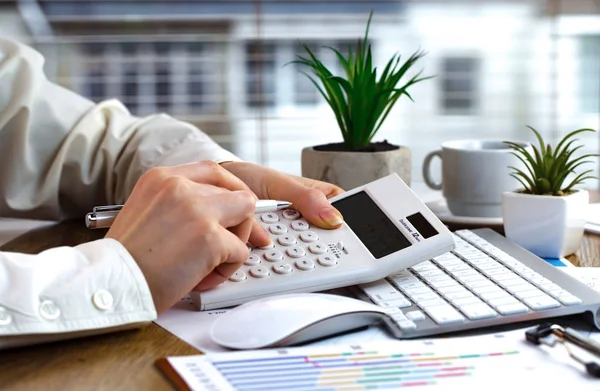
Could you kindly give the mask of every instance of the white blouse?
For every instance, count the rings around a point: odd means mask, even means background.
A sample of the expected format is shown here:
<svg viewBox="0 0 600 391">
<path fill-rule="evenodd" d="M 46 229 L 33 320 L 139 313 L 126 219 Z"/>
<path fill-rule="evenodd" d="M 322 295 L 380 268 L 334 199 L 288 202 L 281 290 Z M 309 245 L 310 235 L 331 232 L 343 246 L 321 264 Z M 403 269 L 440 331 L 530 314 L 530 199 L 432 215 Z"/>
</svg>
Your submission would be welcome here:
<svg viewBox="0 0 600 391">
<path fill-rule="evenodd" d="M 203 160 L 225 161 L 239 159 L 219 146 L 194 126 L 163 114 L 140 118 L 131 115 L 119 101 L 111 100 L 97 104 L 47 80 L 43 70 L 44 58 L 31 48 L 10 40 L 0 38 L 0 216 L 52 220 L 83 218 L 93 206 L 124 203 L 139 177 L 150 168 Z M 37 255 L 0 252 L 0 348 L 101 333 L 119 329 L 136 327 L 156 318 L 156 312 L 147 283 L 133 258 L 119 242 L 111 239 L 103 239 L 73 247 L 54 248 Z"/>
</svg>

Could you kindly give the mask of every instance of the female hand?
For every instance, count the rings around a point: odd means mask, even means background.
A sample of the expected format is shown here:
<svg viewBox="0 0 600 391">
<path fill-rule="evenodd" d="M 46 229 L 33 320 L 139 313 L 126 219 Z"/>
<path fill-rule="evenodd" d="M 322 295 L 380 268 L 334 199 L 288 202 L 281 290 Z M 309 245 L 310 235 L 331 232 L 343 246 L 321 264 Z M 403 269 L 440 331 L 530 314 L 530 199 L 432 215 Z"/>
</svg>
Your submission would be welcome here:
<svg viewBox="0 0 600 391">
<path fill-rule="evenodd" d="M 128 250 L 139 266 L 147 281 L 158 313 L 168 309 L 192 289 L 208 289 L 226 280 L 248 257 L 247 243 L 254 223 L 255 196 L 242 181 L 212 162 L 200 162 L 179 166 L 152 169 L 142 176 L 106 236 L 118 240 Z"/>
<path fill-rule="evenodd" d="M 292 202 L 294 207 L 310 222 L 319 227 L 328 229 L 340 226 L 343 220 L 341 214 L 331 205 L 327 199 L 344 192 L 344 190 L 332 184 L 282 173 L 273 169 L 251 163 L 241 162 L 225 162 L 220 165 L 241 180 L 261 199 L 278 199 Z"/>
</svg>

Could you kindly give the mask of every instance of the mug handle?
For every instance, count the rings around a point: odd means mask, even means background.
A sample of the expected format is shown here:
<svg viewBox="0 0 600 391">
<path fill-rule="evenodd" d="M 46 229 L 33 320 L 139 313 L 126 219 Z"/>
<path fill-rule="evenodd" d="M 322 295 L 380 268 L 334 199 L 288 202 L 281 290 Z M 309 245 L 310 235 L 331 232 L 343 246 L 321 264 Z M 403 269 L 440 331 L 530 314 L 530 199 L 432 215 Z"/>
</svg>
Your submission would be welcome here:
<svg viewBox="0 0 600 391">
<path fill-rule="evenodd" d="M 430 172 L 430 164 L 433 158 L 437 156 L 442 160 L 442 155 L 441 150 L 437 150 L 429 153 L 425 158 L 423 162 L 422 170 L 422 174 L 425 182 L 431 189 L 436 190 L 442 190 L 442 182 L 436 183 L 431 179 Z"/>
</svg>

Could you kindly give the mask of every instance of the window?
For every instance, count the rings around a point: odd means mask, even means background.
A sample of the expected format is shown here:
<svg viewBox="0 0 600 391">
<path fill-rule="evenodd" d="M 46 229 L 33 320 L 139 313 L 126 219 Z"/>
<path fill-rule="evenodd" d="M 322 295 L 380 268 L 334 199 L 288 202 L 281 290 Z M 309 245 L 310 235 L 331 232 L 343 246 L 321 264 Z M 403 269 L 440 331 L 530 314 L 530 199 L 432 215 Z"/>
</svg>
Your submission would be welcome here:
<svg viewBox="0 0 600 391">
<path fill-rule="evenodd" d="M 210 74 L 210 70 L 221 70 L 225 67 L 215 64 L 223 58 L 214 50 L 207 50 L 208 44 L 202 42 L 186 41 L 161 41 L 148 43 L 135 37 L 128 38 L 122 41 L 113 43 L 85 42 L 80 43 L 83 68 L 80 92 L 95 101 L 100 101 L 114 96 L 122 101 L 131 112 L 137 115 L 147 115 L 157 111 L 172 113 L 183 116 L 202 114 L 203 110 L 219 110 L 224 104 L 222 98 L 211 93 L 221 90 L 215 86 L 224 79 L 220 75 Z M 211 97 L 211 104 L 207 104 L 207 96 Z"/>
<path fill-rule="evenodd" d="M 477 88 L 477 81 L 479 77 L 479 68 L 477 59 L 469 57 L 449 57 L 442 59 L 441 92 L 441 102 L 442 112 L 446 114 L 469 115 L 475 112 L 478 99 Z"/>
<path fill-rule="evenodd" d="M 581 108 L 582 112 L 587 113 L 600 113 L 600 36 L 583 36 L 580 41 L 580 51 L 581 55 L 580 62 L 580 71 L 578 76 L 579 84 Z"/>
<path fill-rule="evenodd" d="M 245 63 L 246 89 L 246 102 L 247 106 L 252 108 L 265 107 L 275 107 L 275 44 L 271 42 L 257 42 L 253 41 L 246 43 L 246 59 Z"/>
</svg>

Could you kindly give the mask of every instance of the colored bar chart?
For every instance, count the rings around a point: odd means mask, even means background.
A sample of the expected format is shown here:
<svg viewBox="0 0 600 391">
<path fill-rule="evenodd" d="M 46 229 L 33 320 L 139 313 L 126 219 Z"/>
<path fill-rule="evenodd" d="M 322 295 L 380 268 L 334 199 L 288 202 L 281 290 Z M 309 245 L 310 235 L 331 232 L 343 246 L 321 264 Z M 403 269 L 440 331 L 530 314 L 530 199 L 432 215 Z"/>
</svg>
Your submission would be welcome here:
<svg viewBox="0 0 600 391">
<path fill-rule="evenodd" d="M 395 351 L 390 347 L 366 350 L 359 346 L 346 347 L 298 348 L 250 352 L 221 353 L 205 356 L 200 360 L 188 361 L 184 366 L 189 378 L 191 374 L 197 387 L 191 389 L 214 390 L 262 391 L 287 390 L 293 391 L 302 390 L 337 391 L 391 389 L 429 389 L 433 388 L 452 389 L 453 385 L 488 377 L 497 367 L 502 367 L 519 356 L 519 350 L 503 350 L 499 344 L 494 350 L 484 351 L 474 348 L 471 353 L 463 348 L 458 355 L 456 349 L 441 351 L 432 347 L 426 351 L 427 345 L 411 344 L 397 347 L 420 346 L 420 351 Z"/>
</svg>

